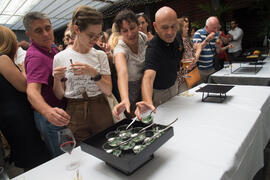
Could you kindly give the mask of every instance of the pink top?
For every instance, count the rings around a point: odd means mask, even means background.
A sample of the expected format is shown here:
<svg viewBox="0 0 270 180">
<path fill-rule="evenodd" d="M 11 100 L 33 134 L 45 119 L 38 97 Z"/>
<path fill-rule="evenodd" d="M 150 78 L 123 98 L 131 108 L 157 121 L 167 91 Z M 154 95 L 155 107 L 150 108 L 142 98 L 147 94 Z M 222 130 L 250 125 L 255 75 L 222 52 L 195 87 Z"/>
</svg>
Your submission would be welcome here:
<svg viewBox="0 0 270 180">
<path fill-rule="evenodd" d="M 59 101 L 55 96 L 53 92 L 53 78 L 52 73 L 53 61 L 54 55 L 58 53 L 58 51 L 53 43 L 52 47 L 50 51 L 48 49 L 41 47 L 32 41 L 26 54 L 25 61 L 25 69 L 27 76 L 27 84 L 32 83 L 38 83 L 42 84 L 41 94 L 46 102 L 51 106 L 54 107 L 64 107 L 65 104 L 64 101 Z"/>
</svg>

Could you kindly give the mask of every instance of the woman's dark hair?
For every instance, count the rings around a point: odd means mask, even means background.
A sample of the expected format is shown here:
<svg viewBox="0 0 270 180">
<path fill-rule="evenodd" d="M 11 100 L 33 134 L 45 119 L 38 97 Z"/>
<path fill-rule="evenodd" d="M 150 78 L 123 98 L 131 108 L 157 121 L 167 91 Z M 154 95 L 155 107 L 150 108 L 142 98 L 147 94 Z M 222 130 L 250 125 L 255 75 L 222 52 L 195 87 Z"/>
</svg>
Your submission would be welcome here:
<svg viewBox="0 0 270 180">
<path fill-rule="evenodd" d="M 89 24 L 92 25 L 96 25 L 103 24 L 103 16 L 101 12 L 97 11 L 97 10 L 87 6 L 80 6 L 73 12 L 72 21 L 72 26 L 77 25 L 80 31 L 84 31 L 88 26 Z"/>
<path fill-rule="evenodd" d="M 189 22 L 188 18 L 184 17 L 178 19 L 179 27 L 179 31 L 182 36 L 183 33 L 183 28 L 185 24 L 185 23 L 189 23 Z"/>
<path fill-rule="evenodd" d="M 120 32 L 122 25 L 122 24 L 124 20 L 128 22 L 129 23 L 134 22 L 138 25 L 139 25 L 138 21 L 134 12 L 130 10 L 126 9 L 124 10 L 119 12 L 116 17 L 115 16 L 114 22 L 116 25 L 116 31 L 119 32 Z"/>
<path fill-rule="evenodd" d="M 137 19 L 140 19 L 138 18 L 143 17 L 148 24 L 147 31 L 147 32 L 151 32 L 152 28 L 151 27 L 152 24 L 148 16 L 144 14 L 139 14 L 141 15 L 137 15 Z"/>
</svg>

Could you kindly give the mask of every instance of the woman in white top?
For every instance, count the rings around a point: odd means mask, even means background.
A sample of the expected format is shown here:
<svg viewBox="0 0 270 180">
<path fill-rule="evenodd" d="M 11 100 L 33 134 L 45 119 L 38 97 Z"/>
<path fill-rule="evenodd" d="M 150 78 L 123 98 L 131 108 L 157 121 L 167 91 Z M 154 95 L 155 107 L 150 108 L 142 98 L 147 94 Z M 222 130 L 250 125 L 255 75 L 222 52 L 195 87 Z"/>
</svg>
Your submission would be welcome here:
<svg viewBox="0 0 270 180">
<path fill-rule="evenodd" d="M 99 38 L 102 30 L 103 17 L 101 13 L 87 6 L 80 6 L 74 11 L 72 19 L 72 29 L 75 35 L 75 41 L 71 48 L 68 48 L 54 56 L 54 73 L 54 94 L 61 100 L 64 96 L 68 99 L 66 111 L 71 117 L 70 122 L 68 126 L 74 134 L 76 140 L 81 141 L 91 135 L 99 132 L 112 125 L 113 125 L 113 121 L 111 111 L 105 95 L 110 95 L 112 87 L 110 72 L 108 61 L 106 54 L 102 51 L 94 49 L 93 47 Z"/>
<path fill-rule="evenodd" d="M 114 56 L 115 64 L 117 72 L 118 80 L 118 87 L 120 94 L 121 98 L 121 102 L 114 108 L 113 113 L 117 119 L 119 118 L 119 114 L 126 110 L 130 115 L 132 117 L 136 108 L 136 103 L 141 100 L 141 82 L 142 78 L 145 59 L 145 53 L 147 45 L 147 36 L 143 33 L 139 31 L 138 21 L 135 14 L 129 10 L 123 10 L 116 16 L 114 22 L 115 22 L 117 31 L 119 32 L 122 38 L 119 40 L 117 45 L 114 50 Z"/>
</svg>

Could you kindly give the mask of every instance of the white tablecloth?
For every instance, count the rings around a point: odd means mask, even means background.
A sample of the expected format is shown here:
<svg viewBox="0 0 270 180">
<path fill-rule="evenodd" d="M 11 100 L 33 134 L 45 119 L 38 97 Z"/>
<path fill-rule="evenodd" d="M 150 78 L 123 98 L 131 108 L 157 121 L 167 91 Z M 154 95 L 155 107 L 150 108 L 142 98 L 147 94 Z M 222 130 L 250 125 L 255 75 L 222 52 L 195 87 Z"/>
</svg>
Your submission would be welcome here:
<svg viewBox="0 0 270 180">
<path fill-rule="evenodd" d="M 242 85 L 254 85 L 265 86 L 269 85 L 270 81 L 270 57 L 269 57 L 264 60 L 265 64 L 264 64 L 262 69 L 258 72 L 256 74 L 251 72 L 249 73 L 243 73 L 237 74 L 231 73 L 230 68 L 224 68 L 210 76 L 208 82 L 211 83 L 233 84 Z M 233 71 L 240 67 L 240 63 L 233 63 L 232 66 L 232 71 Z M 249 65 L 249 63 L 241 63 L 241 67 L 254 67 L 254 65 Z M 258 65 L 259 68 L 262 65 Z"/>
<path fill-rule="evenodd" d="M 180 95 L 173 98 L 166 103 L 158 107 L 155 119 L 156 123 L 167 124 L 179 116 L 181 119 L 174 124 L 174 131 L 175 135 L 165 144 L 155 152 L 155 158 L 133 174 L 128 177 L 106 165 L 104 162 L 88 154 L 81 151 L 79 147 L 74 150 L 74 158 L 79 160 L 81 164 L 80 169 L 83 180 L 94 179 L 100 180 L 117 179 L 129 179 L 133 180 L 144 179 L 162 180 L 166 179 L 199 180 L 251 180 L 254 175 L 263 165 L 263 150 L 265 145 L 269 138 L 269 134 L 265 131 L 270 129 L 270 125 L 265 116 L 269 115 L 270 107 L 270 99 L 269 101 L 270 88 L 266 87 L 248 86 L 237 86 L 227 93 L 228 97 L 223 103 L 207 103 L 201 102 L 201 93 L 194 93 L 195 88 L 189 91 L 193 96 L 186 96 Z M 49 180 L 72 180 L 76 173 L 65 170 L 65 165 L 70 161 L 67 153 L 50 161 L 13 179 L 16 180 Z"/>
</svg>

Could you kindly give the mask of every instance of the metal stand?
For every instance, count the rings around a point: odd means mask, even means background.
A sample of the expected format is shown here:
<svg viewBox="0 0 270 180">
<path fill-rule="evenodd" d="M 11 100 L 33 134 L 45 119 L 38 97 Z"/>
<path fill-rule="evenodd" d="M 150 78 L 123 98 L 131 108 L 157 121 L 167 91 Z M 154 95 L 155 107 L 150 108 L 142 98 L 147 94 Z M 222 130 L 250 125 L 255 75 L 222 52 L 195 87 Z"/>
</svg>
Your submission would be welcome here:
<svg viewBox="0 0 270 180">
<path fill-rule="evenodd" d="M 241 64 L 242 66 L 242 62 L 240 62 L 240 65 L 241 66 L 230 73 L 235 74 L 249 73 L 253 73 L 255 74 L 260 71 L 263 67 L 264 61 L 258 58 L 255 60 L 253 60 L 248 62 L 249 64 L 250 65 L 254 65 L 254 67 L 242 67 Z M 246 64 L 247 62 L 243 63 Z"/>
<path fill-rule="evenodd" d="M 226 93 L 216 93 L 210 94 L 210 92 L 203 92 L 202 97 L 202 102 L 216 102 L 221 103 L 225 100 L 227 96 L 226 97 Z M 206 97 L 205 95 L 206 93 Z"/>
</svg>

